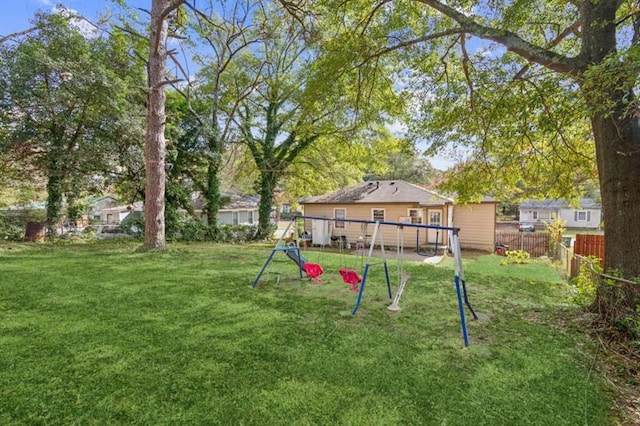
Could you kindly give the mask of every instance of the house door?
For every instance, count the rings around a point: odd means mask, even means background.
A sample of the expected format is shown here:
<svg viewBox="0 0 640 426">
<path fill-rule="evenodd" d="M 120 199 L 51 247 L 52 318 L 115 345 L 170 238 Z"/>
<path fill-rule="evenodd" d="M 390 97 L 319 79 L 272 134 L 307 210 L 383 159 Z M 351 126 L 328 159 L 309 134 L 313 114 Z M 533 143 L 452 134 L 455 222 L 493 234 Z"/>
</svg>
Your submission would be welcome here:
<svg viewBox="0 0 640 426">
<path fill-rule="evenodd" d="M 434 210 L 428 209 L 428 225 L 433 226 L 442 226 L 442 211 L 438 209 L 439 210 Z M 428 235 L 428 243 L 436 243 L 441 237 L 443 232 L 442 230 L 434 229 L 429 228 L 427 233 Z"/>
</svg>

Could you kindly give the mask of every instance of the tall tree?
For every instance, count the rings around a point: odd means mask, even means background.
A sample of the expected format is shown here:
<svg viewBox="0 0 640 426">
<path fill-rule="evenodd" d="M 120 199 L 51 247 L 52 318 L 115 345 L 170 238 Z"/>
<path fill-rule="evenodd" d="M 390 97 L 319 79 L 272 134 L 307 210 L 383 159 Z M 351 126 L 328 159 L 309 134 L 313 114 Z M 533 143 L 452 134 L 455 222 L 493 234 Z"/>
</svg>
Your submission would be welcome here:
<svg viewBox="0 0 640 426">
<path fill-rule="evenodd" d="M 165 226 L 165 188 L 166 144 L 164 132 L 166 123 L 165 106 L 165 87 L 172 82 L 167 79 L 167 41 L 170 19 L 177 9 L 183 4 L 185 0 L 152 0 L 149 45 L 148 77 L 147 127 L 145 141 L 145 237 L 144 248 L 152 250 L 162 250 L 166 249 Z"/>
<path fill-rule="evenodd" d="M 252 19 L 257 3 L 248 0 L 229 2 L 214 2 L 210 0 L 207 8 L 200 4 L 198 9 L 188 4 L 195 15 L 191 27 L 202 43 L 201 52 L 195 59 L 201 68 L 189 90 L 182 92 L 187 100 L 188 111 L 193 115 L 199 125 L 198 137 L 203 143 L 199 148 L 199 152 L 206 163 L 206 174 L 191 174 L 195 179 L 195 184 L 206 200 L 204 211 L 213 239 L 218 235 L 218 211 L 221 206 L 221 176 L 225 162 L 226 152 L 233 142 L 237 142 L 238 136 L 234 120 L 239 104 L 253 89 L 256 82 L 252 80 L 244 81 L 236 76 L 239 58 L 259 41 L 259 34 L 253 27 Z"/>
<path fill-rule="evenodd" d="M 402 110 L 400 101 L 391 90 L 392 80 L 383 77 L 374 85 L 361 71 L 351 72 L 340 65 L 344 63 L 316 61 L 318 52 L 314 47 L 312 39 L 305 37 L 297 21 L 279 11 L 263 9 L 262 15 L 256 14 L 255 21 L 263 34 L 262 43 L 254 48 L 237 75 L 244 80 L 257 81 L 256 88 L 243 99 L 237 116 L 235 120 L 258 170 L 256 186 L 261 199 L 259 209 L 258 238 L 267 237 L 276 188 L 302 153 L 315 144 L 328 140 L 336 144 L 329 149 L 339 149 L 357 139 L 359 133 L 375 122 L 384 123 Z M 364 93 L 354 88 L 360 84 L 367 84 L 368 92 Z"/>
<path fill-rule="evenodd" d="M 0 141 L 0 147 L 26 170 L 36 168 L 46 179 L 47 201 L 47 223 L 50 235 L 54 234 L 57 223 L 61 217 L 64 197 L 70 203 L 92 187 L 96 176 L 105 174 L 114 164 L 114 154 L 121 139 L 125 139 L 136 127 L 134 119 L 128 120 L 130 130 L 116 132 L 117 125 L 129 115 L 134 115 L 135 106 L 131 100 L 136 98 L 129 85 L 130 79 L 141 78 L 136 64 L 122 58 L 116 36 L 89 38 L 71 25 L 73 20 L 62 14 L 36 15 L 33 31 L 12 43 L 5 43 L 0 50 L 0 87 L 2 95 L 0 102 L 0 122 L 6 133 Z"/>
</svg>

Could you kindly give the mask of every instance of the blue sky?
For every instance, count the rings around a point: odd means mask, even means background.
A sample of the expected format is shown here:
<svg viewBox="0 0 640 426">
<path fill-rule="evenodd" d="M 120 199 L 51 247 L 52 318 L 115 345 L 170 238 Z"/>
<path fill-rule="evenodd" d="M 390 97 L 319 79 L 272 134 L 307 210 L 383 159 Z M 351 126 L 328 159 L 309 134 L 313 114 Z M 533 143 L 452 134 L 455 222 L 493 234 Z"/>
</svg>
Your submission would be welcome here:
<svg viewBox="0 0 640 426">
<path fill-rule="evenodd" d="M 59 4 L 63 5 L 68 9 L 73 10 L 89 19 L 95 19 L 98 13 L 107 9 L 117 9 L 118 7 L 115 3 L 109 0 L 0 0 L 0 36 L 9 34 L 29 28 L 31 19 L 37 11 L 52 11 L 55 6 Z M 142 7 L 149 10 L 151 6 L 151 0 L 127 0 L 126 3 L 131 6 L 138 7 Z"/>
<path fill-rule="evenodd" d="M 13 33 L 24 30 L 30 27 L 30 21 L 37 11 L 45 11 L 50 12 L 58 5 L 62 5 L 68 9 L 75 11 L 79 14 L 91 20 L 95 20 L 98 15 L 108 9 L 116 10 L 120 7 L 111 0 L 0 0 L 0 37 Z M 442 156 L 435 156 L 430 158 L 433 165 L 440 169 L 445 169 L 449 167 L 454 163 L 450 160 Z M 131 7 L 139 7 L 150 11 L 151 5 L 151 0 L 126 0 L 126 4 Z"/>
</svg>

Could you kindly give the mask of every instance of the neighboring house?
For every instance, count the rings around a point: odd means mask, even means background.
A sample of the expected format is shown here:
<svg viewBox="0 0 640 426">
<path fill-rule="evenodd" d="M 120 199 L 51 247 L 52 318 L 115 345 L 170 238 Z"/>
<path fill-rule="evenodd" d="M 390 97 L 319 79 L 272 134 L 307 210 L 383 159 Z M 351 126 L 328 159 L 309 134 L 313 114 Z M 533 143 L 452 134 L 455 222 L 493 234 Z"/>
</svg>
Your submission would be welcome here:
<svg viewBox="0 0 640 426">
<path fill-rule="evenodd" d="M 120 205 L 101 209 L 99 212 L 99 218 L 97 216 L 93 216 L 94 218 L 98 218 L 101 224 L 106 225 L 119 225 L 125 218 L 131 214 L 143 215 L 143 203 L 139 201 L 132 204 L 126 205 Z"/>
<path fill-rule="evenodd" d="M 571 206 L 567 201 L 562 199 L 528 200 L 519 205 L 519 219 L 521 224 L 533 224 L 540 227 L 546 222 L 551 222 L 559 218 L 565 219 L 567 228 L 582 228 L 595 229 L 599 228 L 602 221 L 602 208 L 600 204 L 591 199 L 581 199 L 577 208 Z"/>
<path fill-rule="evenodd" d="M 399 180 L 394 180 L 366 182 L 328 194 L 307 198 L 300 201 L 305 215 L 309 216 L 421 224 L 460 228 L 459 239 L 461 247 L 493 251 L 495 240 L 495 221 L 496 201 L 488 198 L 479 203 L 465 204 L 456 204 L 454 200 L 418 186 Z M 305 221 L 305 231 L 310 232 L 314 243 L 326 244 L 326 233 L 331 237 L 345 239 L 352 244 L 357 243 L 360 238 L 370 238 L 375 225 L 362 226 L 359 222 L 328 222 L 328 228 L 321 228 L 323 221 Z M 448 245 L 448 233 L 441 230 L 406 227 L 402 232 L 403 246 L 413 248 L 433 245 L 437 243 L 444 246 Z M 398 238 L 397 227 L 383 226 L 383 237 L 385 245 L 396 246 Z"/>
<path fill-rule="evenodd" d="M 103 209 L 109 209 L 107 208 L 117 207 L 119 203 L 118 199 L 112 196 L 108 195 L 109 196 L 102 196 L 90 197 L 85 200 L 88 206 L 87 216 L 91 219 L 97 221 L 101 221 L 102 217 L 101 213 Z"/>
<path fill-rule="evenodd" d="M 223 193 L 222 197 L 230 200 L 218 210 L 218 225 L 253 225 L 258 223 L 258 214 L 260 197 L 256 195 L 242 195 L 231 193 Z M 204 223 L 208 223 L 204 211 L 206 201 L 196 194 L 193 199 L 194 212 L 201 218 Z"/>
<path fill-rule="evenodd" d="M 218 211 L 219 225 L 252 225 L 257 223 L 258 219 L 258 214 L 259 196 L 244 196 L 226 193 L 222 195 L 230 200 Z M 132 204 L 112 206 L 100 209 L 97 215 L 91 216 L 98 220 L 104 225 L 115 225 L 119 224 L 131 213 L 143 215 L 144 209 L 143 202 L 139 201 Z M 195 213 L 199 217 L 206 223 L 206 216 L 203 211 L 205 201 L 195 193 L 192 200 Z"/>
</svg>

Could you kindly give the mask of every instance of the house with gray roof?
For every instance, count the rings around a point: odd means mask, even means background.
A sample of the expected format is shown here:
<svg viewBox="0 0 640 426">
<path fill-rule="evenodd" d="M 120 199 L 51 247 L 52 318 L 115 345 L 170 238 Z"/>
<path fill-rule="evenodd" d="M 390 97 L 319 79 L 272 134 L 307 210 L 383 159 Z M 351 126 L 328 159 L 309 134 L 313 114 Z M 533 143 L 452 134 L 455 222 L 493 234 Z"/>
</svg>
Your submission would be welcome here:
<svg viewBox="0 0 640 426">
<path fill-rule="evenodd" d="M 567 200 L 561 199 L 527 200 L 519 205 L 519 219 L 521 226 L 527 224 L 533 225 L 537 228 L 544 229 L 544 222 L 552 222 L 559 218 L 565 219 L 567 229 L 599 229 L 603 219 L 602 214 L 602 208 L 601 204 L 589 198 L 584 198 L 579 201 L 577 205 L 571 205 Z"/>
<path fill-rule="evenodd" d="M 252 225 L 258 222 L 259 196 L 255 195 L 243 195 L 232 193 L 222 193 L 223 205 L 218 212 L 218 225 Z M 119 224 L 132 213 L 138 214 L 142 216 L 144 213 L 144 207 L 143 202 L 139 201 L 132 204 L 111 206 L 100 209 L 97 215 L 93 216 L 102 224 L 115 225 Z M 206 224 L 206 214 L 204 213 L 205 199 L 198 193 L 194 193 L 191 198 L 192 205 L 197 216 Z"/>
<path fill-rule="evenodd" d="M 222 193 L 223 205 L 218 212 L 218 225 L 254 225 L 258 223 L 260 197 L 257 195 L 246 195 L 228 192 Z M 196 214 L 206 223 L 207 220 L 204 211 L 206 200 L 201 195 L 196 193 L 192 198 L 192 203 Z"/>
<path fill-rule="evenodd" d="M 319 217 L 408 223 L 460 228 L 459 239 L 461 247 L 493 251 L 495 236 L 496 201 L 488 197 L 477 203 L 467 204 L 458 204 L 455 199 L 401 180 L 365 181 L 359 184 L 333 192 L 299 200 L 305 215 Z M 328 223 L 328 229 L 313 229 L 313 224 L 305 223 L 305 230 L 311 233 L 314 241 L 325 244 L 326 238 L 317 237 L 319 232 L 330 237 L 344 239 L 350 243 L 355 243 L 370 236 L 373 224 L 367 229 L 359 223 L 340 221 L 317 221 Z M 436 229 L 423 229 L 412 227 L 405 227 L 402 231 L 403 246 L 415 248 L 448 245 L 448 232 Z M 382 230 L 385 244 L 395 245 L 398 237 L 396 228 L 385 225 Z"/>
</svg>

